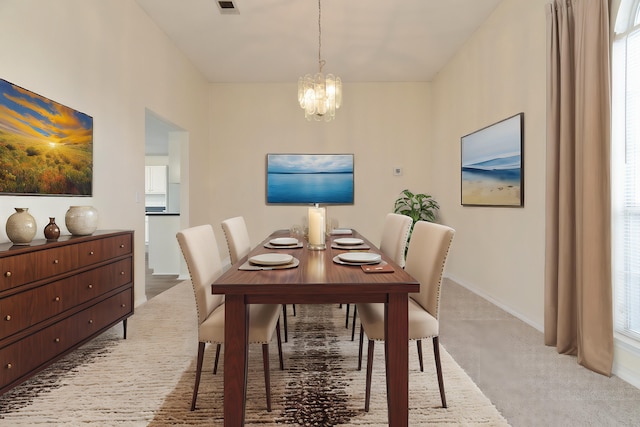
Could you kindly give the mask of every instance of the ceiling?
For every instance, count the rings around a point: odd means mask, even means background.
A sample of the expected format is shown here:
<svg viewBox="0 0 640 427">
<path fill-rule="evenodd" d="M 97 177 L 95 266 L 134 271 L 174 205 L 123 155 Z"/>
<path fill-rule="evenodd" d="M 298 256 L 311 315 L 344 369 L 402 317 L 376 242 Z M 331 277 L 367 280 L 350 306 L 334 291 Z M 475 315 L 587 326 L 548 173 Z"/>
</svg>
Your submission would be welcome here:
<svg viewBox="0 0 640 427">
<path fill-rule="evenodd" d="M 492 12 L 502 0 L 321 0 L 322 58 L 327 62 L 323 71 L 341 77 L 344 82 L 385 82 L 430 81 Z M 204 75 L 211 82 L 296 82 L 301 75 L 318 72 L 318 3 L 314 0 L 232 0 L 236 10 L 223 14 L 217 0 L 135 0 L 140 6 Z"/>
</svg>

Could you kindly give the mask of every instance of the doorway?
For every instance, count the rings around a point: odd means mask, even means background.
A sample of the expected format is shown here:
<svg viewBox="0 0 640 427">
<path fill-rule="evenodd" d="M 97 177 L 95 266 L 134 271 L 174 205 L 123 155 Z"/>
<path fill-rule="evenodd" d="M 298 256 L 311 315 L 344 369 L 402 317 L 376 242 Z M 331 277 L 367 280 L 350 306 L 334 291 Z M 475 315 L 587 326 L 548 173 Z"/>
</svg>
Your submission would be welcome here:
<svg viewBox="0 0 640 427">
<path fill-rule="evenodd" d="M 148 299 L 179 283 L 184 279 L 181 273 L 182 258 L 175 235 L 181 227 L 181 215 L 187 211 L 183 204 L 189 199 L 183 193 L 182 167 L 183 157 L 188 141 L 188 132 L 146 108 L 145 113 L 145 276 L 145 293 Z"/>
</svg>

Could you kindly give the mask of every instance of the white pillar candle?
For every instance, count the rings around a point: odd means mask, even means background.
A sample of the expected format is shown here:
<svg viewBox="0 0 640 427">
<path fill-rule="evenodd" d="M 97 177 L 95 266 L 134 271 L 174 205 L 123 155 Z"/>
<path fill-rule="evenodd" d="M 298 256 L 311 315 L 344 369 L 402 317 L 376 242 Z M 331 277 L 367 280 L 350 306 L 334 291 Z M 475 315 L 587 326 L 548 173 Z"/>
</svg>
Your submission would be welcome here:
<svg viewBox="0 0 640 427">
<path fill-rule="evenodd" d="M 310 207 L 308 212 L 309 230 L 309 244 L 315 246 L 319 246 L 324 245 L 325 241 L 325 219 L 324 208 L 316 207 Z"/>
</svg>

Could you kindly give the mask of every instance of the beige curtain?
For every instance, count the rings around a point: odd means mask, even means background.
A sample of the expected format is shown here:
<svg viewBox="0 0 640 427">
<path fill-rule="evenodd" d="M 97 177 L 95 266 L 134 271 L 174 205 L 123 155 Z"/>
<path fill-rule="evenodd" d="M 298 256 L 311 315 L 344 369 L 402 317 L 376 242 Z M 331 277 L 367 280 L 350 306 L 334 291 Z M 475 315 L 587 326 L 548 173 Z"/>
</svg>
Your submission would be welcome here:
<svg viewBox="0 0 640 427">
<path fill-rule="evenodd" d="M 607 0 L 554 0 L 547 8 L 548 59 L 547 70 L 547 155 L 545 307 L 545 345 L 556 346 L 559 353 L 577 355 L 578 363 L 598 373 L 610 375 L 613 357 L 613 325 L 612 314 L 610 206 L 610 86 L 609 57 L 609 4 Z"/>
</svg>

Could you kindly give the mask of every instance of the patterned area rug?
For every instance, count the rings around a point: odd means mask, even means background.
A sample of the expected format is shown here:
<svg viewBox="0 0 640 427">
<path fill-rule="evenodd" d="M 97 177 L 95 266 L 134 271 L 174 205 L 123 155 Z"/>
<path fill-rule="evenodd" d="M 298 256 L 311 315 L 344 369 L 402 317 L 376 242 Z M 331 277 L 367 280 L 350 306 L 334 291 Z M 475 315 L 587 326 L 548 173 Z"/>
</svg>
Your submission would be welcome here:
<svg viewBox="0 0 640 427">
<path fill-rule="evenodd" d="M 196 411 L 189 411 L 194 380 L 197 343 L 194 302 L 189 282 L 184 282 L 156 297 L 137 309 L 129 323 L 127 340 L 122 340 L 122 326 L 118 325 L 30 380 L 0 397 L 0 425 L 22 426 L 47 425 L 125 426 L 222 425 L 222 386 L 224 361 L 221 357 L 219 373 L 212 376 L 214 347 L 207 347 Z M 266 412 L 261 346 L 250 347 L 246 418 L 246 426 L 302 425 L 312 426 L 360 425 L 387 426 L 386 395 L 383 347 L 381 343 L 376 346 L 373 375 L 371 412 L 364 412 L 365 371 L 356 371 L 358 344 L 350 340 L 350 331 L 344 327 L 344 312 L 335 305 L 298 305 L 295 318 L 289 306 L 289 343 L 283 343 L 285 370 L 279 371 L 275 338 L 270 349 L 272 412 Z M 425 372 L 418 371 L 415 344 L 410 347 L 410 426 L 435 425 L 500 426 L 508 423 L 442 347 L 441 352 L 448 408 L 441 408 L 431 345 L 424 342 Z"/>
</svg>

